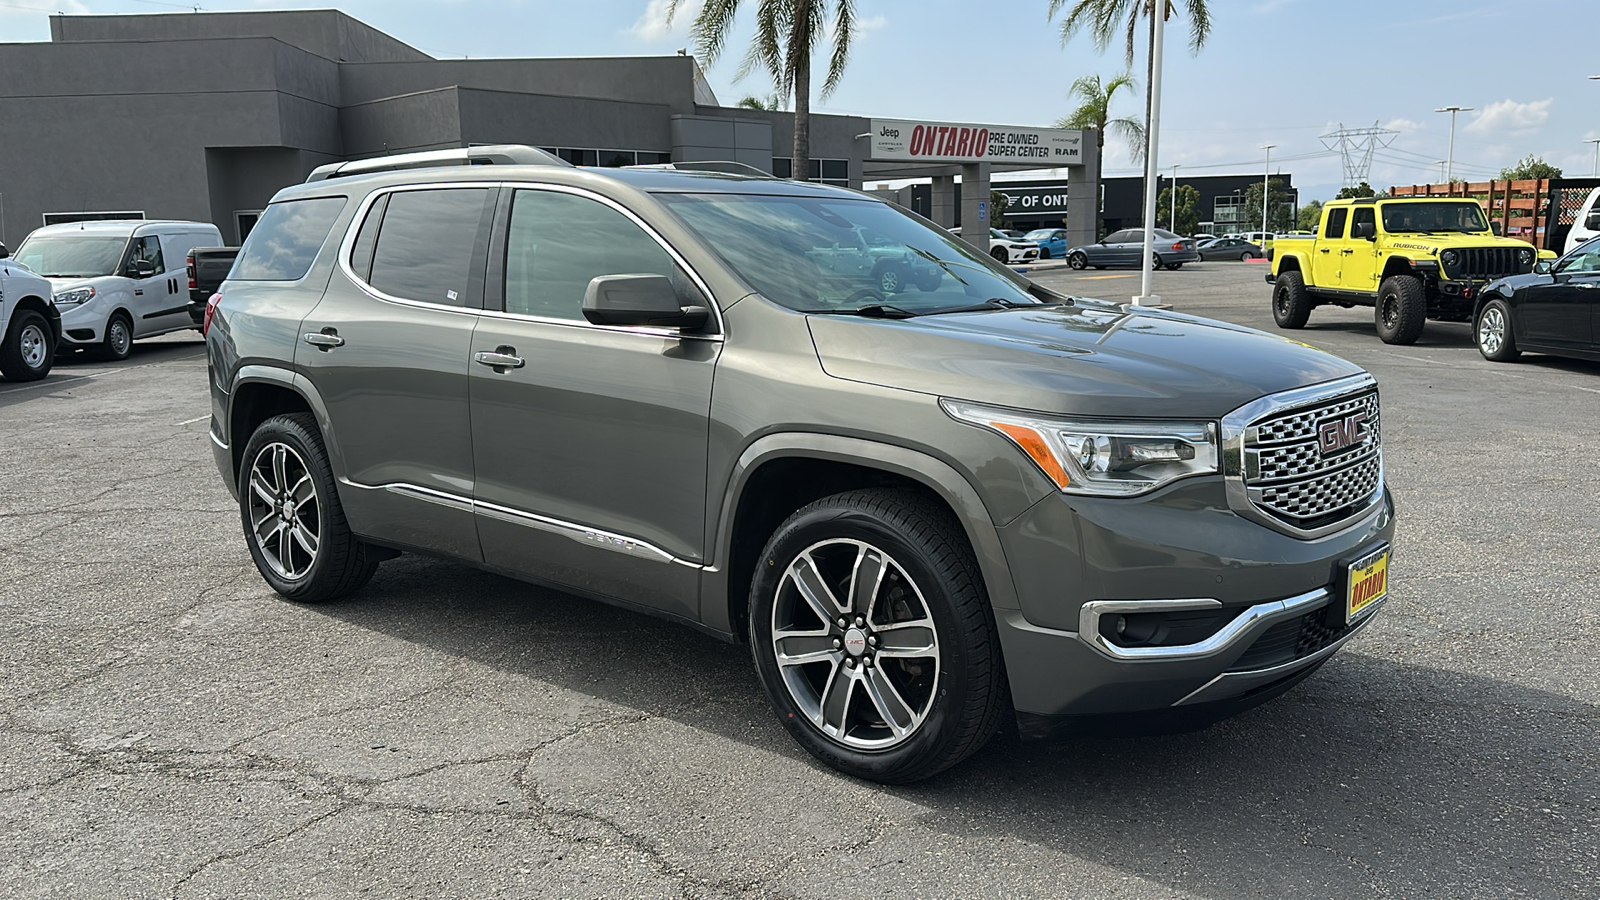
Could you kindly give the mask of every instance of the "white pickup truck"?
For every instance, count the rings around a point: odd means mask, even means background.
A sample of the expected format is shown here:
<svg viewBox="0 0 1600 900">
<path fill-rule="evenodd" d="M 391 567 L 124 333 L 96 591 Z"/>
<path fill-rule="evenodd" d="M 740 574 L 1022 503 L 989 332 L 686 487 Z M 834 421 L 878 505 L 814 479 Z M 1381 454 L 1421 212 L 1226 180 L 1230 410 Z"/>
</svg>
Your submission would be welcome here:
<svg viewBox="0 0 1600 900">
<path fill-rule="evenodd" d="M 52 300 L 52 284 L 9 258 L 4 246 L 0 244 L 0 337 L 0 374 L 13 381 L 31 381 L 44 378 L 51 368 L 60 333 L 60 317 Z"/>
</svg>

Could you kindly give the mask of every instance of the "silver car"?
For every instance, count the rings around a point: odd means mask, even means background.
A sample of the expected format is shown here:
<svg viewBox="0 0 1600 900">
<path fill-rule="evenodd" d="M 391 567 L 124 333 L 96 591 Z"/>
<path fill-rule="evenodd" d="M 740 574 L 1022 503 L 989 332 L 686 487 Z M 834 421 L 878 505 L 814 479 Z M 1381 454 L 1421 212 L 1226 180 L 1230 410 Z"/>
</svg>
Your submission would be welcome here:
<svg viewBox="0 0 1600 900">
<path fill-rule="evenodd" d="M 1066 257 L 1071 268 L 1080 270 L 1092 267 L 1098 269 L 1113 267 L 1140 267 L 1143 263 L 1144 229 L 1124 229 L 1112 233 L 1096 243 L 1074 247 L 1067 250 Z M 1201 257 L 1196 250 L 1194 241 L 1177 235 L 1164 229 L 1156 228 L 1154 234 L 1154 242 L 1149 265 L 1153 268 L 1179 269 L 1186 263 L 1198 261 Z"/>
</svg>

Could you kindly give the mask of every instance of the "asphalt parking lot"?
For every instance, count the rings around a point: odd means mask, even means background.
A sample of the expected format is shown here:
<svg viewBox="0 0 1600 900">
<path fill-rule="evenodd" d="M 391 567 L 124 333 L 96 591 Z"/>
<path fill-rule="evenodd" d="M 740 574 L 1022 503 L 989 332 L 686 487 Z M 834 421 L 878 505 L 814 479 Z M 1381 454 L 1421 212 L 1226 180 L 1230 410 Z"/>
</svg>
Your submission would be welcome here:
<svg viewBox="0 0 1600 900">
<path fill-rule="evenodd" d="M 272 595 L 250 564 L 233 504 L 210 462 L 203 348 L 193 334 L 139 344 L 125 363 L 64 362 L 41 384 L 0 384 L 0 608 L 0 894 L 33 897 L 403 896 L 466 897 L 667 897 L 1600 898 L 1600 511 L 1595 433 L 1600 423 L 1600 365 L 1529 356 L 1514 366 L 1483 362 L 1463 325 L 1430 324 L 1415 347 L 1386 347 L 1373 334 L 1370 310 L 1318 310 L 1298 338 L 1367 366 L 1382 383 L 1387 467 L 1401 516 L 1391 600 L 1376 622 L 1309 681 L 1272 703 L 1195 735 L 1022 744 L 1005 736 L 956 770 L 908 788 L 854 782 L 814 763 L 771 717 L 746 652 L 684 628 L 436 560 L 407 556 L 384 564 L 370 586 L 342 603 L 298 607 Z M 1273 330 L 1261 265 L 1212 262 L 1156 274 L 1157 291 L 1180 310 Z M 1122 300 L 1137 292 L 1139 273 L 1055 270 L 1036 277 L 1071 292 Z"/>
</svg>

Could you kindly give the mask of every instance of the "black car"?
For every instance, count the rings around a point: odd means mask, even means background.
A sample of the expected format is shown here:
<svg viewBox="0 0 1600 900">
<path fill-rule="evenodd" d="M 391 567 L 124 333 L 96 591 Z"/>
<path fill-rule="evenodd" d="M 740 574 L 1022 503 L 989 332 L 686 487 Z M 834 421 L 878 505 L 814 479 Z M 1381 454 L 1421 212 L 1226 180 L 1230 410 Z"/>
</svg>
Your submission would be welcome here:
<svg viewBox="0 0 1600 900">
<path fill-rule="evenodd" d="M 1484 287 L 1475 321 L 1474 336 L 1481 355 L 1492 361 L 1512 361 L 1524 350 L 1600 361 L 1600 334 L 1596 334 L 1595 321 L 1600 315 L 1600 237 L 1580 245 L 1557 261 L 1540 261 L 1532 273 L 1504 278 Z"/>
<path fill-rule="evenodd" d="M 1201 260 L 1247 260 L 1260 258 L 1265 254 L 1259 245 L 1237 238 L 1217 238 L 1198 243 L 1197 250 Z"/>
</svg>

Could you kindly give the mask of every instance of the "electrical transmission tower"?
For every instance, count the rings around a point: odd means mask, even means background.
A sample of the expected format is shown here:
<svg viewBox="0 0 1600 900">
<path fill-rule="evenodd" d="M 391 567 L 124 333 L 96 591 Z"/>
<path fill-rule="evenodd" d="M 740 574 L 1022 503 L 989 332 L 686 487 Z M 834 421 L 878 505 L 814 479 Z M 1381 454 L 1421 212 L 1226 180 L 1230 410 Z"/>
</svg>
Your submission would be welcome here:
<svg viewBox="0 0 1600 900">
<path fill-rule="evenodd" d="M 1345 128 L 1341 122 L 1338 129 L 1320 137 L 1326 148 L 1341 153 L 1345 186 L 1354 186 L 1370 181 L 1370 170 L 1375 150 L 1388 147 L 1400 132 L 1382 128 L 1375 121 L 1374 126 L 1365 128 Z"/>
</svg>

